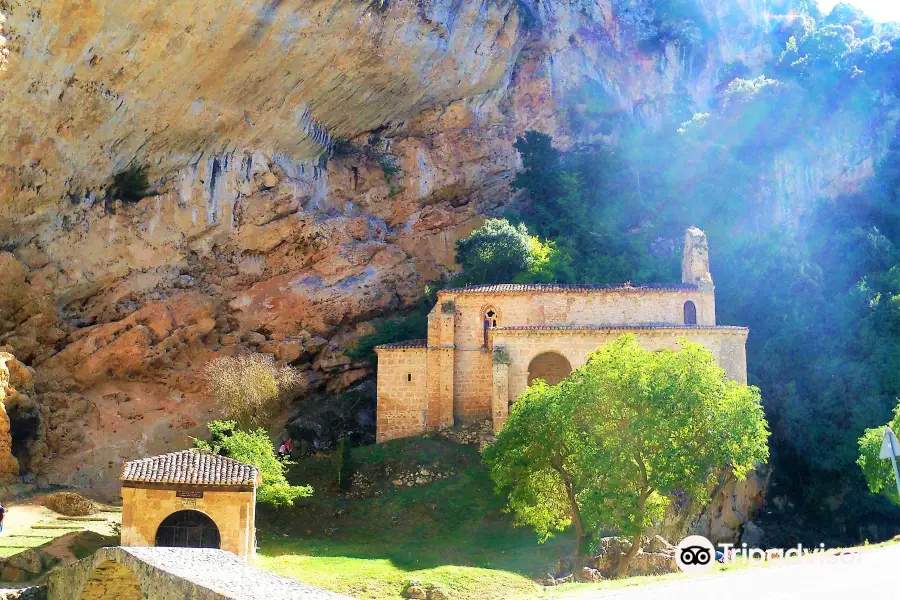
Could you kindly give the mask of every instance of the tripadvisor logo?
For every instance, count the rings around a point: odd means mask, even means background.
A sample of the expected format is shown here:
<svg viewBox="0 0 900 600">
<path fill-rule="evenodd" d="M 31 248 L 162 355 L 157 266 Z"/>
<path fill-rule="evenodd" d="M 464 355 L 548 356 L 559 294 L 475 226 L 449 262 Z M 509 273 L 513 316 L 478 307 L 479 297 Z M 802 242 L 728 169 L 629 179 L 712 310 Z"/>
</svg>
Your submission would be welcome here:
<svg viewBox="0 0 900 600">
<path fill-rule="evenodd" d="M 690 573 L 698 573 L 703 572 L 714 566 L 715 562 L 715 546 L 707 538 L 697 535 L 692 535 L 683 539 L 678 545 L 676 549 L 675 557 L 677 565 L 683 572 Z"/>
</svg>

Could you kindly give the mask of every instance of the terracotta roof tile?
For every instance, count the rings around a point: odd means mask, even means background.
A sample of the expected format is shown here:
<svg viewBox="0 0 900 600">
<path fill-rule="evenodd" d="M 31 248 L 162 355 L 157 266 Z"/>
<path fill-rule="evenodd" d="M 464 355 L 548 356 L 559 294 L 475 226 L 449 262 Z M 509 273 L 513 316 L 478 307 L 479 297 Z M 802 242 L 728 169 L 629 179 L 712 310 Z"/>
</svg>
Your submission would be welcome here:
<svg viewBox="0 0 900 600">
<path fill-rule="evenodd" d="M 620 291 L 644 292 L 651 291 L 695 291 L 699 288 L 692 284 L 674 283 L 676 284 L 641 284 L 637 285 L 625 284 L 506 284 L 480 285 L 442 290 L 438 295 L 449 293 L 459 294 L 466 293 L 494 293 L 527 292 L 587 292 Z"/>
<path fill-rule="evenodd" d="M 375 349 L 406 349 L 425 348 L 428 342 L 424 339 L 417 339 L 415 340 L 410 340 L 376 346 Z"/>
<path fill-rule="evenodd" d="M 171 483 L 202 485 L 251 485 L 255 483 L 259 473 L 256 467 L 230 458 L 204 451 L 190 449 L 147 458 L 129 461 L 124 464 L 121 478 L 122 482 Z"/>
</svg>

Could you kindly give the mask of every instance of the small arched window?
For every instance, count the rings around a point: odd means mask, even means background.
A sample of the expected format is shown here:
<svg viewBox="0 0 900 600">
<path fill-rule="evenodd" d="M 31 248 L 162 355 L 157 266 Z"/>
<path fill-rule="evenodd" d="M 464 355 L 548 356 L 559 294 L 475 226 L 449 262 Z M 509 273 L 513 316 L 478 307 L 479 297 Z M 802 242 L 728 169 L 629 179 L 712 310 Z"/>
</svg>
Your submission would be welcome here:
<svg viewBox="0 0 900 600">
<path fill-rule="evenodd" d="M 484 311 L 483 326 L 483 343 L 485 347 L 488 345 L 488 330 L 497 327 L 499 317 L 497 312 L 494 308 L 489 308 Z"/>
<path fill-rule="evenodd" d="M 695 304 L 691 301 L 687 301 L 684 305 L 684 325 L 697 325 L 697 313 Z"/>
</svg>

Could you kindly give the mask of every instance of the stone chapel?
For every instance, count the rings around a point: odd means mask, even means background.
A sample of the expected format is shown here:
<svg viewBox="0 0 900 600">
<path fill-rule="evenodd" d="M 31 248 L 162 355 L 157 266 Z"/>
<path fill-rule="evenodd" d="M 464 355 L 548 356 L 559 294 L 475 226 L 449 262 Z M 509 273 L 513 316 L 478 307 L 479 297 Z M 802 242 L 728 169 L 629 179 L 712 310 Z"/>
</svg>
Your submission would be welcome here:
<svg viewBox="0 0 900 600">
<path fill-rule="evenodd" d="M 714 284 L 710 272 L 706 234 L 695 227 L 686 230 L 681 284 L 627 285 L 504 284 L 475 286 L 439 291 L 437 304 L 428 315 L 427 339 L 377 346 L 377 442 L 420 434 L 466 422 L 490 419 L 496 432 L 507 419 L 510 404 L 538 377 L 554 385 L 583 364 L 594 350 L 625 333 L 633 333 L 646 349 L 676 349 L 682 338 L 708 347 L 729 378 L 745 384 L 747 328 L 716 325 Z"/>
</svg>

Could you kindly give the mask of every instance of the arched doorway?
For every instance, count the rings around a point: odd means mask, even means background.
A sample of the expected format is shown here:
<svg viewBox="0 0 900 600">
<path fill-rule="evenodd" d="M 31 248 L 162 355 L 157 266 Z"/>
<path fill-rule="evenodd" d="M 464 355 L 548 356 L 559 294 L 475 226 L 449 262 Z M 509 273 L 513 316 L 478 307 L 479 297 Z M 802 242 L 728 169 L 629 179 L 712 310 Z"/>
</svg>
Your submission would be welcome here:
<svg viewBox="0 0 900 600">
<path fill-rule="evenodd" d="M 133 573 L 126 567 L 114 561 L 107 561 L 97 566 L 83 587 L 80 600 L 143 600 L 145 597 Z"/>
<path fill-rule="evenodd" d="M 560 382 L 572 372 L 572 368 L 568 360 L 563 356 L 555 352 L 545 352 L 535 357 L 529 364 L 528 369 L 528 385 L 532 384 L 533 380 L 537 379 L 541 379 L 554 386 Z"/>
<path fill-rule="evenodd" d="M 183 510 L 170 514 L 160 525 L 155 536 L 155 546 L 164 547 L 220 548 L 220 537 L 218 528 L 210 517 L 198 511 L 190 510 Z"/>
<path fill-rule="evenodd" d="M 691 301 L 687 301 L 684 305 L 684 325 L 697 325 L 697 312 L 695 304 Z"/>
</svg>

